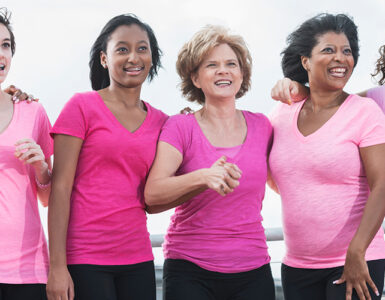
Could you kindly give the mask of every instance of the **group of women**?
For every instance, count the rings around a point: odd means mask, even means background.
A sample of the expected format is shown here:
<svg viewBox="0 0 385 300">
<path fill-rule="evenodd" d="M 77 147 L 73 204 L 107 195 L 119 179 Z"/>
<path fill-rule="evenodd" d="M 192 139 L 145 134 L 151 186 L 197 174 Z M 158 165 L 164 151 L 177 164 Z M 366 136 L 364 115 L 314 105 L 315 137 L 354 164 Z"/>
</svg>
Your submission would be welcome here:
<svg viewBox="0 0 385 300">
<path fill-rule="evenodd" d="M 284 232 L 287 251 L 282 267 L 282 277 L 285 299 L 379 299 L 384 284 L 385 254 L 384 234 L 381 228 L 385 209 L 385 117 L 378 105 L 368 99 L 348 94 L 343 90 L 358 60 L 357 27 L 347 15 L 322 14 L 308 20 L 289 36 L 287 48 L 283 52 L 282 68 L 286 78 L 278 82 L 271 95 L 280 101 L 302 100 L 291 105 L 280 104 L 268 120 L 263 114 L 237 110 L 235 101 L 250 89 L 252 60 L 243 38 L 217 26 L 207 26 L 195 34 L 181 49 L 177 61 L 177 71 L 181 79 L 181 90 L 186 99 L 200 104 L 202 108 L 194 113 L 169 117 L 140 98 L 143 81 L 156 77 L 160 64 L 161 52 L 152 29 L 133 15 L 118 15 L 106 24 L 91 49 L 90 76 L 93 91 L 75 94 L 67 103 L 52 128 L 41 104 L 12 103 L 11 96 L 0 92 L 0 223 L 0 299 L 43 299 L 56 300 L 79 299 L 155 299 L 155 282 L 153 258 L 146 222 L 146 212 L 156 213 L 176 207 L 164 244 L 164 299 L 275 299 L 275 295 L 261 213 L 266 181 L 279 193 L 282 199 Z M 15 42 L 7 14 L 0 15 L 0 84 L 6 78 L 15 49 Z M 37 210 L 36 195 L 45 205 L 48 201 L 49 257 Z M 383 107 L 385 100 L 384 87 L 365 92 Z M 384 63 L 385 55 L 383 47 L 376 72 L 385 76 Z M 55 157 L 52 176 L 50 161 L 53 147 Z"/>
</svg>

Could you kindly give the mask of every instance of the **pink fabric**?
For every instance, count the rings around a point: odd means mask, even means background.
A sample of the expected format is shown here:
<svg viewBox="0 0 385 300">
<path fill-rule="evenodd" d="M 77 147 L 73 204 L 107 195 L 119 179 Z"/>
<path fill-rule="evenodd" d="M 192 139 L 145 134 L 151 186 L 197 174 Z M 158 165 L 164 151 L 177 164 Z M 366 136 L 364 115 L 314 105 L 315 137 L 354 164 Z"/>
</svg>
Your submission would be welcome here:
<svg viewBox="0 0 385 300">
<path fill-rule="evenodd" d="M 33 283 L 46 283 L 48 268 L 48 253 L 46 241 L 40 219 L 37 202 L 37 194 L 34 169 L 30 166 L 22 163 L 14 156 L 16 141 L 26 138 L 32 138 L 40 145 L 46 157 L 50 157 L 52 153 L 52 140 L 49 135 L 51 125 L 44 109 L 39 103 L 22 103 L 14 104 L 14 114 L 9 126 L 0 135 L 0 283 L 22 284 Z"/>
<path fill-rule="evenodd" d="M 372 99 L 379 105 L 383 112 L 385 112 L 385 85 L 381 86 L 379 86 L 368 90 L 367 93 L 367 97 Z"/>
<path fill-rule="evenodd" d="M 236 164 L 243 172 L 240 184 L 234 192 L 224 197 L 212 190 L 207 190 L 176 208 L 175 213 L 172 217 L 164 245 L 164 254 L 166 258 L 187 260 L 194 263 L 207 270 L 228 273 L 242 272 L 258 268 L 270 261 L 267 251 L 266 239 L 262 225 L 261 207 L 264 196 L 267 173 L 267 155 L 271 140 L 272 128 L 267 118 L 261 114 L 256 114 L 244 111 L 243 113 L 247 123 L 248 130 L 246 140 L 235 156 L 226 160 Z M 160 140 L 168 143 L 177 149 L 183 156 L 183 161 L 177 174 L 184 174 L 198 169 L 210 167 L 223 154 L 211 145 L 201 130 L 193 114 L 172 116 L 166 123 L 161 132 Z"/>
<path fill-rule="evenodd" d="M 283 262 L 291 267 L 306 268 L 326 268 L 344 265 L 347 248 L 359 225 L 369 193 L 369 189 L 362 162 L 360 158 L 359 148 L 385 143 L 385 115 L 371 99 L 364 99 L 356 95 L 350 95 L 331 118 L 317 131 L 305 137 L 299 131 L 297 125 L 298 116 L 304 101 L 290 105 L 279 105 L 271 118 L 274 131 L 274 141 L 269 161 L 273 177 L 280 191 L 282 202 L 284 233 L 287 252 Z M 384 232 L 381 227 L 365 254 L 367 260 L 381 259 L 385 258 Z"/>
<path fill-rule="evenodd" d="M 146 224 L 146 216 L 143 195 L 144 184 L 155 155 L 156 145 L 160 130 L 167 117 L 164 113 L 153 108 L 146 102 L 147 115 L 145 120 L 138 130 L 132 133 L 125 129 L 118 121 L 107 107 L 97 92 L 93 91 L 74 95 L 65 106 L 50 133 L 69 135 L 83 139 L 83 144 L 80 153 L 71 198 L 71 212 L 69 222 L 67 240 L 67 264 L 74 264 L 119 265 L 138 263 L 153 260 L 152 250 Z"/>
</svg>

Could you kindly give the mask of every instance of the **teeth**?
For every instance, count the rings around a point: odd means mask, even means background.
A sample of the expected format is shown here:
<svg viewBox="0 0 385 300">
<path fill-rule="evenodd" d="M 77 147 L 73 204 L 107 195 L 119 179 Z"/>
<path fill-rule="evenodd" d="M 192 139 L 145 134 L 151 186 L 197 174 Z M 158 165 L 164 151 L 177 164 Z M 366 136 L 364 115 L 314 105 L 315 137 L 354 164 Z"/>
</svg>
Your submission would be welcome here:
<svg viewBox="0 0 385 300">
<path fill-rule="evenodd" d="M 142 70 L 144 68 L 140 67 L 137 67 L 133 68 L 125 68 L 124 70 L 129 72 L 138 71 Z"/>
<path fill-rule="evenodd" d="M 333 74 L 334 72 L 337 73 L 345 73 L 346 71 L 346 69 L 344 68 L 335 68 L 330 70 Z"/>
<path fill-rule="evenodd" d="M 5 69 L 5 65 L 4 64 L 0 64 L 0 70 L 4 70 Z"/>
<path fill-rule="evenodd" d="M 227 80 L 223 80 L 215 82 L 216 85 L 230 85 L 231 83 L 231 81 Z"/>
</svg>

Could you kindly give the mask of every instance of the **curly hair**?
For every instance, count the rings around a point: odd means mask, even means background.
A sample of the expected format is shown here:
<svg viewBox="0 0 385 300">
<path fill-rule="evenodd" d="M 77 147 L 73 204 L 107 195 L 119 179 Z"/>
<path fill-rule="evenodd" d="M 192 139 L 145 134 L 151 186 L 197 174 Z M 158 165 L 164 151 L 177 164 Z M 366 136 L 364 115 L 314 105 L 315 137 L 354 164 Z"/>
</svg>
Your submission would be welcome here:
<svg viewBox="0 0 385 300">
<path fill-rule="evenodd" d="M 108 70 L 103 68 L 100 61 L 100 55 L 101 51 L 106 52 L 107 44 L 111 35 L 118 27 L 123 26 L 137 25 L 147 33 L 149 39 L 152 57 L 152 64 L 148 76 L 149 82 L 156 76 L 161 65 L 160 59 L 162 52 L 159 47 L 154 33 L 151 27 L 147 24 L 141 21 L 133 14 L 122 14 L 124 15 L 119 15 L 111 19 L 104 27 L 91 48 L 89 65 L 90 69 L 90 79 L 93 90 L 100 90 L 110 85 L 110 80 Z"/>
<path fill-rule="evenodd" d="M 11 12 L 8 11 L 7 8 L 3 7 L 1 8 L 0 9 L 0 24 L 2 24 L 6 27 L 10 34 L 10 39 L 12 56 L 15 54 L 16 46 L 15 38 L 13 33 L 12 28 L 10 24 Z"/>
<path fill-rule="evenodd" d="M 249 89 L 251 85 L 252 58 L 244 40 L 241 36 L 229 34 L 228 29 L 220 26 L 207 25 L 193 36 L 191 40 L 184 44 L 179 53 L 176 65 L 177 72 L 181 79 L 180 87 L 183 95 L 188 101 L 193 102 L 197 101 L 200 105 L 205 103 L 205 96 L 201 89 L 197 88 L 193 83 L 191 76 L 198 71 L 199 67 L 211 50 L 215 47 L 221 44 L 228 44 L 236 54 L 243 74 L 243 80 L 240 89 L 236 95 L 236 99 L 242 97 Z"/>
<path fill-rule="evenodd" d="M 356 66 L 358 60 L 359 54 L 358 36 L 357 27 L 351 18 L 344 14 L 332 15 L 334 14 L 322 13 L 324 14 L 319 14 L 301 24 L 298 29 L 293 32 L 288 36 L 287 41 L 288 46 L 280 53 L 283 55 L 281 64 L 284 76 L 303 84 L 308 83 L 309 80 L 307 71 L 302 67 L 301 56 L 311 57 L 311 52 L 318 42 L 318 38 L 322 35 L 328 32 L 342 33 L 345 34 L 349 42 L 354 60 L 354 66 Z"/>
<path fill-rule="evenodd" d="M 383 85 L 385 82 L 385 45 L 382 45 L 379 50 L 380 58 L 377 60 L 375 70 L 373 74 L 371 75 L 374 77 L 381 74 L 383 76 L 378 80 L 379 85 Z"/>
</svg>

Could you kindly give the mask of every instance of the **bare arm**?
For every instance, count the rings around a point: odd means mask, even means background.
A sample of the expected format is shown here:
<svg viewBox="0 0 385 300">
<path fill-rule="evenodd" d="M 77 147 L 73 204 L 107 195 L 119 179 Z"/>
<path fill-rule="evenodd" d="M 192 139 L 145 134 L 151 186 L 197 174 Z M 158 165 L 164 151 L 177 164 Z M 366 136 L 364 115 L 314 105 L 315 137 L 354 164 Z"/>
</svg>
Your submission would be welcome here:
<svg viewBox="0 0 385 300">
<path fill-rule="evenodd" d="M 346 299 L 350 300 L 352 296 L 352 289 L 354 288 L 361 299 L 370 299 L 369 292 L 366 283 L 372 288 L 374 292 L 378 294 L 378 290 L 370 277 L 365 259 L 365 254 L 368 247 L 383 222 L 385 213 L 385 144 L 378 145 L 360 148 L 360 152 L 363 163 L 370 188 L 370 194 L 366 204 L 360 224 L 349 246 L 346 257 L 344 272 L 338 283 L 346 282 L 347 290 L 346 295 Z"/>
<path fill-rule="evenodd" d="M 214 165 L 209 168 L 201 169 L 185 174 L 177 176 L 175 174 L 182 162 L 183 158 L 181 153 L 175 148 L 167 143 L 160 141 L 158 144 L 156 157 L 148 178 L 145 189 L 145 202 L 148 207 L 148 211 L 153 212 L 165 210 L 176 206 L 190 199 L 199 193 L 208 188 L 214 189 L 223 196 L 232 191 L 239 184 L 238 180 L 240 176 L 240 172 L 235 165 L 227 164 L 224 157 L 220 158 Z"/>
<path fill-rule="evenodd" d="M 67 268 L 66 253 L 66 242 L 68 223 L 70 211 L 70 198 L 79 155 L 83 141 L 76 137 L 58 134 L 54 138 L 54 163 L 52 187 L 48 212 L 48 224 L 50 257 L 50 269 L 47 287 L 47 291 L 48 299 L 73 299 L 73 284 Z"/>
<path fill-rule="evenodd" d="M 47 163 L 47 168 L 45 171 L 37 173 L 36 174 L 37 181 L 41 183 L 48 183 L 47 187 L 42 187 L 38 185 L 37 186 L 37 194 L 39 199 L 41 203 L 44 207 L 47 207 L 51 190 L 51 185 L 49 184 L 51 180 L 51 178 L 50 173 L 52 169 L 52 166 L 51 159 L 49 158 L 45 160 L 46 165 Z M 50 170 L 49 172 L 47 171 Z"/>
</svg>

